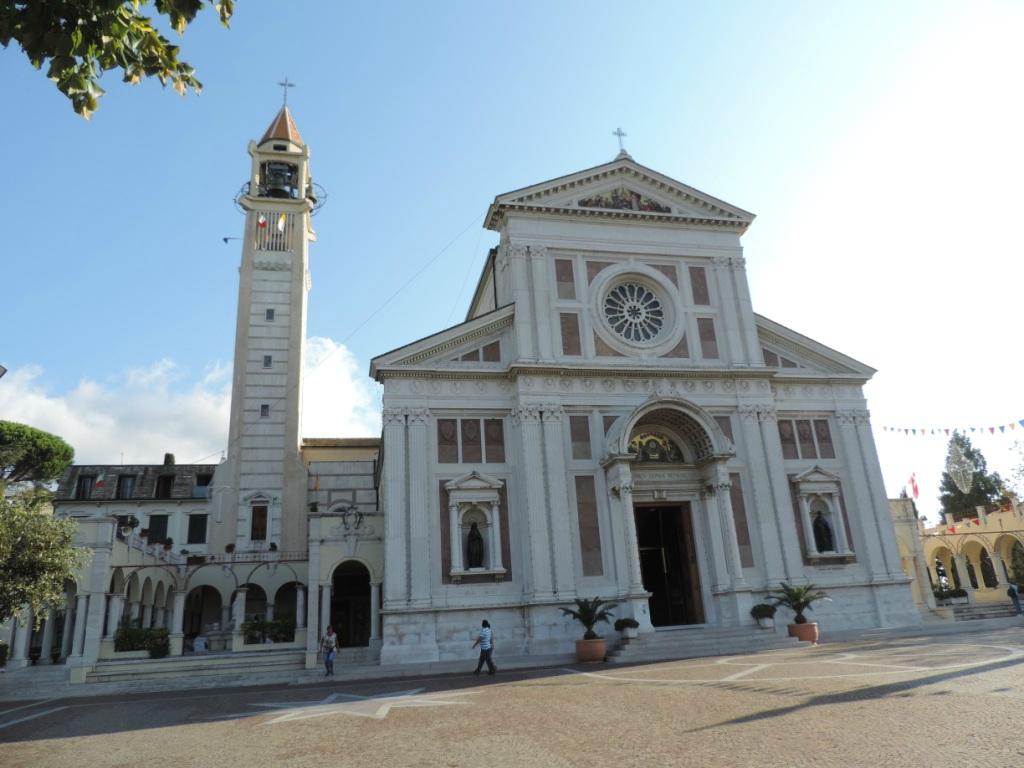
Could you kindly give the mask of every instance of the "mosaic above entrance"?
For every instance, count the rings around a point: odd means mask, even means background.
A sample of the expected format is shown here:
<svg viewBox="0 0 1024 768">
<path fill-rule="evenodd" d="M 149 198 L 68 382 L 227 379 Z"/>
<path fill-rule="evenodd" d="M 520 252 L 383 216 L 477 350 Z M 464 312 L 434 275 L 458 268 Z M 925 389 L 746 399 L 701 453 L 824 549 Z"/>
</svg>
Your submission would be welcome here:
<svg viewBox="0 0 1024 768">
<path fill-rule="evenodd" d="M 630 452 L 637 455 L 636 463 L 682 463 L 684 459 L 682 452 L 675 443 L 668 438 L 659 434 L 646 432 L 635 435 L 631 440 L 629 446 Z"/>
<path fill-rule="evenodd" d="M 608 191 L 592 195 L 578 201 L 578 207 L 610 209 L 620 209 L 664 213 L 671 213 L 671 208 L 642 195 L 638 192 L 622 187 Z"/>
</svg>

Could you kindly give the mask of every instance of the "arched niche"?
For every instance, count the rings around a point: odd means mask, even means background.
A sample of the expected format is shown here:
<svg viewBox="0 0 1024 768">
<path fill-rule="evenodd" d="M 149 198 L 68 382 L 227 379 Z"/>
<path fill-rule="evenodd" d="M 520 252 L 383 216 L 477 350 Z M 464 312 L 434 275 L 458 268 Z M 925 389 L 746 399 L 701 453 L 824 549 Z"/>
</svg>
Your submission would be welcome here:
<svg viewBox="0 0 1024 768">
<path fill-rule="evenodd" d="M 502 560 L 500 512 L 500 493 L 503 481 L 474 472 L 447 483 L 451 561 L 450 577 L 457 583 L 466 575 L 492 575 L 496 578 L 502 578 L 506 572 Z"/>
</svg>

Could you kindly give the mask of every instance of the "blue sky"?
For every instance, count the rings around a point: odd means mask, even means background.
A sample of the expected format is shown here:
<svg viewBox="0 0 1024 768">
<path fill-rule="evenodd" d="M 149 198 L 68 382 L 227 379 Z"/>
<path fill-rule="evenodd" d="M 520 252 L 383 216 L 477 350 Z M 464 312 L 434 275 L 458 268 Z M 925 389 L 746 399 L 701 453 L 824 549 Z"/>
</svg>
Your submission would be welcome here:
<svg viewBox="0 0 1024 768">
<path fill-rule="evenodd" d="M 621 124 L 636 160 L 759 215 L 744 240 L 755 310 L 879 368 L 868 392 L 876 425 L 1002 424 L 1024 418 L 1019 351 L 1020 249 L 1013 232 L 1022 206 L 1019 92 L 1020 3 L 623 3 L 365 4 L 240 0 L 229 31 L 207 10 L 179 41 L 206 88 L 183 99 L 151 82 L 129 88 L 108 75 L 100 111 L 87 123 L 15 49 L 0 51 L 0 74 L 12 112 L 0 125 L 5 157 L 2 326 L 0 362 L 12 371 L 0 385 L 0 418 L 28 418 L 73 437 L 82 460 L 158 460 L 156 445 L 178 444 L 182 461 L 218 450 L 227 431 L 223 401 L 233 342 L 239 244 L 220 241 L 242 227 L 231 199 L 248 174 L 247 141 L 260 136 L 281 103 L 277 80 L 296 81 L 289 104 L 312 153 L 313 174 L 330 196 L 315 223 L 308 330 L 325 358 L 322 418 L 307 433 L 375 429 L 375 392 L 364 379 L 370 357 L 461 320 L 493 234 L 479 225 L 495 194 L 611 160 L 618 148 L 612 131 Z M 878 435 L 890 494 L 915 470 L 929 494 L 940 472 L 945 440 L 915 442 Z M 1012 466 L 1011 438 L 995 437 L 979 445 L 1003 473 Z M 436 261 L 383 310 L 384 299 L 435 256 Z M 83 424 L 81 410 L 106 408 L 126 414 Z M 194 427 L 188 438 L 167 423 Z"/>
</svg>

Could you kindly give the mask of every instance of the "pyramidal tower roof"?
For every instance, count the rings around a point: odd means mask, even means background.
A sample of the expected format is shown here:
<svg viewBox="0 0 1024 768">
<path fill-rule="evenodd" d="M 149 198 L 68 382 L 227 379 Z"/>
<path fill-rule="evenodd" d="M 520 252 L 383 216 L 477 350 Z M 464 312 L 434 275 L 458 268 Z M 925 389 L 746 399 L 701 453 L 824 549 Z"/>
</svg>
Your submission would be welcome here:
<svg viewBox="0 0 1024 768">
<path fill-rule="evenodd" d="M 283 106 L 274 119 L 266 131 L 259 143 L 261 144 L 269 140 L 284 140 L 289 141 L 299 146 L 304 146 L 304 143 L 287 106 Z"/>
</svg>

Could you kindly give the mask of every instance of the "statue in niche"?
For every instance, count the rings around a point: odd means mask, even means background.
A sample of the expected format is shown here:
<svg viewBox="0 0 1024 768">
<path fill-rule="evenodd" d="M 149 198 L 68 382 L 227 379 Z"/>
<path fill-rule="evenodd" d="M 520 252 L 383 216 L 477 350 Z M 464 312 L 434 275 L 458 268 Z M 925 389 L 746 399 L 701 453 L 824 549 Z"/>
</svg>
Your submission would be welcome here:
<svg viewBox="0 0 1024 768">
<path fill-rule="evenodd" d="M 479 530 L 477 522 L 473 522 L 470 527 L 467 538 L 467 567 L 470 569 L 479 568 L 483 568 L 484 562 L 484 544 L 482 535 Z"/>
<path fill-rule="evenodd" d="M 682 452 L 674 442 L 663 435 L 651 433 L 643 433 L 633 437 L 630 443 L 630 451 L 637 455 L 637 461 L 641 463 L 682 463 L 684 460 Z"/>
<path fill-rule="evenodd" d="M 816 512 L 813 522 L 813 534 L 818 552 L 830 552 L 835 551 L 833 534 L 831 526 L 829 522 L 822 514 L 820 510 Z"/>
</svg>

